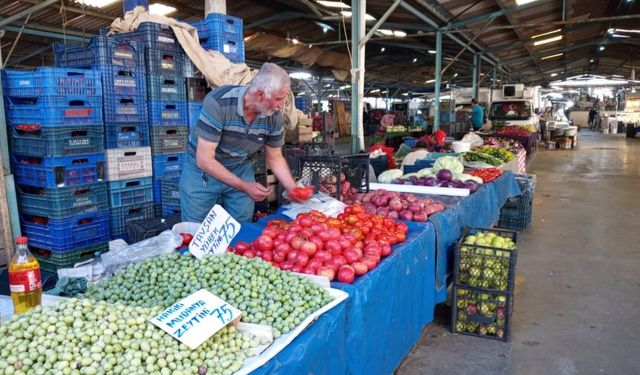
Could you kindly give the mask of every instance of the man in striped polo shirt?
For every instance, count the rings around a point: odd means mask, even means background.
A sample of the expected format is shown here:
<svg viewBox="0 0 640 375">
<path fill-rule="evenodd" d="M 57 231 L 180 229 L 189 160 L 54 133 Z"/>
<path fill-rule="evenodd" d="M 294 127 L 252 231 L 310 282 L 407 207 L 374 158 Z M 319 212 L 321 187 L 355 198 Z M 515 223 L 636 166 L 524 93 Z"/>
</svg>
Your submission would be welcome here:
<svg viewBox="0 0 640 375">
<path fill-rule="evenodd" d="M 196 124 L 190 131 L 187 156 L 183 167 L 180 183 L 180 193 L 182 220 L 192 222 L 202 222 L 210 210 L 216 203 L 221 204 L 230 215 L 240 222 L 251 222 L 253 214 L 254 201 L 263 201 L 271 190 L 255 181 L 253 165 L 248 157 L 264 146 L 265 158 L 268 166 L 278 180 L 289 193 L 296 185 L 290 170 L 281 152 L 281 148 L 284 143 L 284 133 L 282 112 L 287 94 L 290 88 L 290 80 L 286 72 L 275 64 L 265 63 L 248 86 L 223 86 L 213 90 L 204 98 L 202 111 Z"/>
</svg>

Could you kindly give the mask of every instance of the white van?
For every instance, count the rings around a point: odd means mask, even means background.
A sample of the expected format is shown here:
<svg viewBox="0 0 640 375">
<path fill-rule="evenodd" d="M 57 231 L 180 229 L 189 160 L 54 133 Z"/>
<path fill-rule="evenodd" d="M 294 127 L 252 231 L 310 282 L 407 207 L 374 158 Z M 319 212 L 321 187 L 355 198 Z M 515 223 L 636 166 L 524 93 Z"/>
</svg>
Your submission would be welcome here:
<svg viewBox="0 0 640 375">
<path fill-rule="evenodd" d="M 538 129 L 539 127 L 539 117 L 535 112 L 534 102 L 535 103 L 536 88 L 527 88 L 526 91 L 523 84 L 515 84 L 513 85 L 506 85 L 499 91 L 493 93 L 495 94 L 487 115 L 490 121 L 505 121 L 506 125 L 521 125 L 519 126 L 531 125 Z"/>
</svg>

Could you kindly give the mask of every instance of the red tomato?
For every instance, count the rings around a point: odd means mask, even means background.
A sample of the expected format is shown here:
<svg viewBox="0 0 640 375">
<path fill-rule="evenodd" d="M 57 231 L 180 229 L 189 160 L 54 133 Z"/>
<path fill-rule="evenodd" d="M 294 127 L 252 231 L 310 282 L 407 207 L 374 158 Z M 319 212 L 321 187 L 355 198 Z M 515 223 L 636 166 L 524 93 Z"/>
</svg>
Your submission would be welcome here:
<svg viewBox="0 0 640 375">
<path fill-rule="evenodd" d="M 355 262 L 351 264 L 355 271 L 355 274 L 359 276 L 366 274 L 368 272 L 368 268 L 366 264 L 362 262 Z"/>
<path fill-rule="evenodd" d="M 257 250 L 263 251 L 272 250 L 272 249 L 274 245 L 273 240 L 271 237 L 264 235 L 260 235 L 254 242 L 254 248 Z"/>
<path fill-rule="evenodd" d="M 344 265 L 339 268 L 338 273 L 338 279 L 340 282 L 347 283 L 351 283 L 354 281 L 355 277 L 355 272 L 354 268 L 350 265 Z"/>
</svg>

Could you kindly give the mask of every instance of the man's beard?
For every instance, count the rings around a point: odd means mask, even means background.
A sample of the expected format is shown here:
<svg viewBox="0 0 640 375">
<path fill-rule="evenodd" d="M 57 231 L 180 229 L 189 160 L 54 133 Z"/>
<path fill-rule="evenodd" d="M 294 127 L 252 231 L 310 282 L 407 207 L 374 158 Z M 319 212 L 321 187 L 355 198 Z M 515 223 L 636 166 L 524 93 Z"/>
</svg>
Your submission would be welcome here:
<svg viewBox="0 0 640 375">
<path fill-rule="evenodd" d="M 255 108 L 259 115 L 264 116 L 270 116 L 276 113 L 279 110 L 276 108 L 270 108 L 265 104 L 257 104 Z"/>
</svg>

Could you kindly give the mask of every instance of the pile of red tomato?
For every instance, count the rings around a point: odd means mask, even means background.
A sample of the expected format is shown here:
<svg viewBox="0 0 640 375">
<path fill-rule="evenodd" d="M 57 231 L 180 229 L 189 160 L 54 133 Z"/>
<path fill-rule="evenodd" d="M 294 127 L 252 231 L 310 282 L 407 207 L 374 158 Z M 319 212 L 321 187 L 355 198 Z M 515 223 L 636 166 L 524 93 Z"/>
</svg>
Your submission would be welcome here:
<svg viewBox="0 0 640 375">
<path fill-rule="evenodd" d="M 377 266 L 383 256 L 388 256 L 392 251 L 392 245 L 405 241 L 408 229 L 406 224 L 384 216 L 366 213 L 362 205 L 349 206 L 336 218 L 329 217 L 317 211 L 299 214 L 293 222 L 276 219 L 269 221 L 259 237 L 251 243 L 239 242 L 228 250 L 248 258 L 259 257 L 271 263 L 278 268 L 295 272 L 324 276 L 331 280 L 336 279 L 341 282 L 350 283 L 358 276 L 363 275 Z"/>
<path fill-rule="evenodd" d="M 478 177 L 482 179 L 484 183 L 488 183 L 494 180 L 499 177 L 503 174 L 502 170 L 498 168 L 486 168 L 482 169 L 479 169 L 468 172 L 473 176 Z"/>
</svg>

